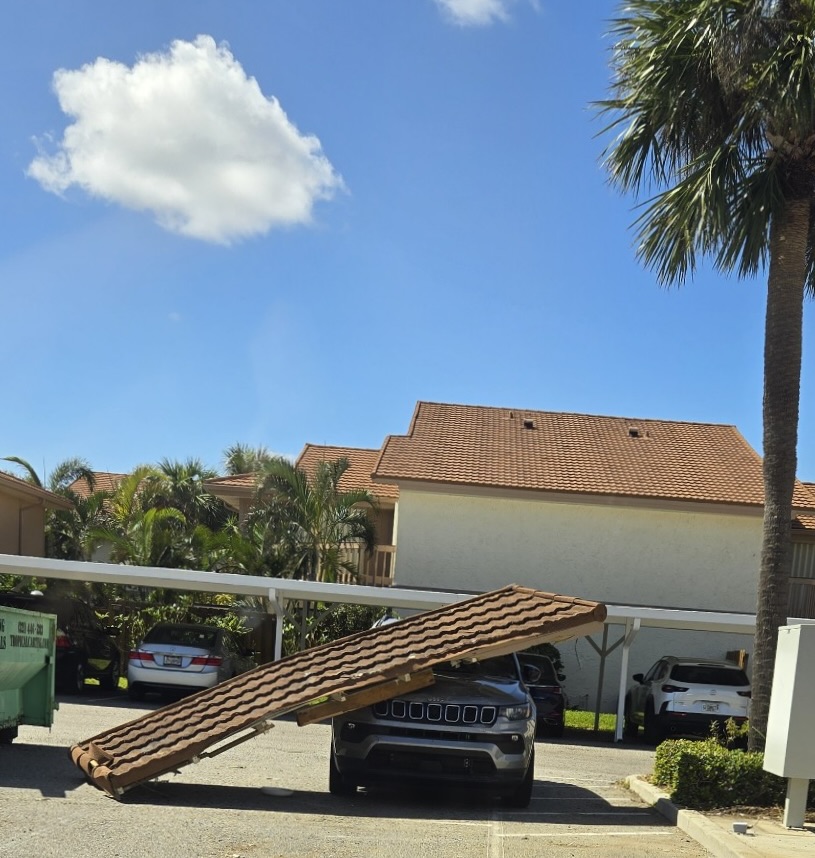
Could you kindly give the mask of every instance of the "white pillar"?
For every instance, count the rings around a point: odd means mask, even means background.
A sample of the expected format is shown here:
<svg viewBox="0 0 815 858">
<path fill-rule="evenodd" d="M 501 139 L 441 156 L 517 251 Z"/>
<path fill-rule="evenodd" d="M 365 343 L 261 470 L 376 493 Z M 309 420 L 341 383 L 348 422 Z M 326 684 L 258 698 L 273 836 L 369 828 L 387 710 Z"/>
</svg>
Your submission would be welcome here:
<svg viewBox="0 0 815 858">
<path fill-rule="evenodd" d="M 625 698 L 628 680 L 629 658 L 630 647 L 640 628 L 641 622 L 640 618 L 627 618 L 626 623 L 626 628 L 621 657 L 620 677 L 618 690 L 617 713 L 615 732 L 615 742 L 621 742 L 623 737 L 623 729 Z"/>
<path fill-rule="evenodd" d="M 784 808 L 783 824 L 788 828 L 804 828 L 809 783 L 809 779 L 789 778 Z"/>
</svg>

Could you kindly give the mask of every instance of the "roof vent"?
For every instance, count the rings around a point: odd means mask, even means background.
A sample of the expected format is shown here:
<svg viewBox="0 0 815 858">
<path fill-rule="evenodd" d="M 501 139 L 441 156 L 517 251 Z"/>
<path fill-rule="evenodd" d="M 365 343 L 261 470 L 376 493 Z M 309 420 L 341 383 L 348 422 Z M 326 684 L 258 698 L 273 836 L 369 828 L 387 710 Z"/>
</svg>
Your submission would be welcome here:
<svg viewBox="0 0 815 858">
<path fill-rule="evenodd" d="M 533 419 L 524 419 L 523 422 L 523 427 L 526 429 L 534 429 L 535 427 L 535 423 Z"/>
<path fill-rule="evenodd" d="M 633 438 L 637 438 L 641 437 L 640 430 L 636 427 L 629 427 L 628 431 L 629 437 Z"/>
</svg>

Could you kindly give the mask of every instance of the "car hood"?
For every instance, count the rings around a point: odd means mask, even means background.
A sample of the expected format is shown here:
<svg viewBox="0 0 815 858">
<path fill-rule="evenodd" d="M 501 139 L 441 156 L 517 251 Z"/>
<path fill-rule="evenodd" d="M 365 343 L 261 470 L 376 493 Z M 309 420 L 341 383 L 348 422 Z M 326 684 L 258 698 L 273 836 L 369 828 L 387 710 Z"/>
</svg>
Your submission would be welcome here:
<svg viewBox="0 0 815 858">
<path fill-rule="evenodd" d="M 433 685 L 405 696 L 410 699 L 423 702 L 450 703 L 463 705 L 472 704 L 503 706 L 526 703 L 529 695 L 519 681 L 470 677 L 463 678 L 437 675 Z"/>
</svg>

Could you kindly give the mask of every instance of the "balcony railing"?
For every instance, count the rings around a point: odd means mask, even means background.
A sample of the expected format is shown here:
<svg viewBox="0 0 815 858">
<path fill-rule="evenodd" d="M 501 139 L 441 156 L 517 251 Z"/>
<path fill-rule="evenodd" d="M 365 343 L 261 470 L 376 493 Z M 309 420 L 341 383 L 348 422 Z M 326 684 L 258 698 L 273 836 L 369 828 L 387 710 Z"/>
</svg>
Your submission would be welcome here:
<svg viewBox="0 0 815 858">
<path fill-rule="evenodd" d="M 354 563 L 358 571 L 356 576 L 342 572 L 338 578 L 338 583 L 360 584 L 372 586 L 389 587 L 393 585 L 393 570 L 396 547 L 392 545 L 378 545 L 372 554 L 368 554 L 361 545 L 352 544 L 345 546 L 344 552 L 348 560 Z"/>
</svg>

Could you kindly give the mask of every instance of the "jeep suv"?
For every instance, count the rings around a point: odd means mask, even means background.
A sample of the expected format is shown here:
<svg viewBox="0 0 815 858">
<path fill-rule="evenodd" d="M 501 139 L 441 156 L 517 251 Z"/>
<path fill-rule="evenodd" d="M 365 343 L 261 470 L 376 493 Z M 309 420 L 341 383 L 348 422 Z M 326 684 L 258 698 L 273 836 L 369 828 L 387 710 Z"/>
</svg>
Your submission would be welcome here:
<svg viewBox="0 0 815 858">
<path fill-rule="evenodd" d="M 499 795 L 511 806 L 526 807 L 530 800 L 534 778 L 535 706 L 524 684 L 519 662 L 513 654 L 481 660 L 447 662 L 434 667 L 434 685 L 333 718 L 329 778 L 329 791 L 336 795 L 352 794 L 358 786 L 382 782 L 416 783 L 425 782 L 475 786 Z"/>
</svg>

